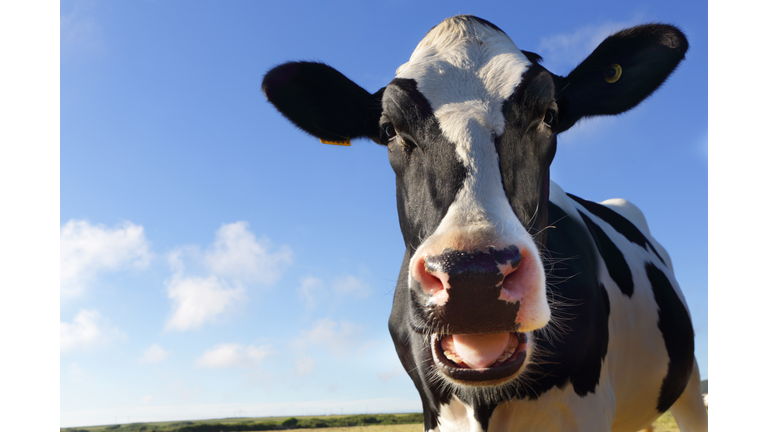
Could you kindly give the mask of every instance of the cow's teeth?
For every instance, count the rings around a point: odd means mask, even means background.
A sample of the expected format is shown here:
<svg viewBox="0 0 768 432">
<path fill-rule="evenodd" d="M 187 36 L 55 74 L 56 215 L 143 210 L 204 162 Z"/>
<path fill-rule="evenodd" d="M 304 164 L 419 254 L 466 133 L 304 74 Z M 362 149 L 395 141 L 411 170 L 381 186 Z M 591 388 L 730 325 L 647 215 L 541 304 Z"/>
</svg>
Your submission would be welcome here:
<svg viewBox="0 0 768 432">
<path fill-rule="evenodd" d="M 457 364 L 461 364 L 463 363 L 463 359 L 457 355 L 454 354 L 449 351 L 444 351 L 444 355 L 450 360 Z"/>
<path fill-rule="evenodd" d="M 502 353 L 502 354 L 497 360 L 497 362 L 502 363 L 510 358 L 514 353 L 515 349 L 510 349 Z"/>
</svg>

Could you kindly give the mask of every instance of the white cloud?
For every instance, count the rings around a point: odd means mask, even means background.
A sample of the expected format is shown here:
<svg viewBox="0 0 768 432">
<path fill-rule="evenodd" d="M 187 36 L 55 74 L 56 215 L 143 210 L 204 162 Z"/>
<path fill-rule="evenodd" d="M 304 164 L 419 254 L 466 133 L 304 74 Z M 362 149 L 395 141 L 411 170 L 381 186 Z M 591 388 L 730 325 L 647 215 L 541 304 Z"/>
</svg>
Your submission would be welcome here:
<svg viewBox="0 0 768 432">
<path fill-rule="evenodd" d="M 300 300 L 306 304 L 307 309 L 314 309 L 317 304 L 318 294 L 322 294 L 323 288 L 323 284 L 321 280 L 312 276 L 306 276 L 301 279 L 301 285 L 297 290 Z"/>
<path fill-rule="evenodd" d="M 269 252 L 270 244 L 267 240 L 257 241 L 254 235 L 249 231 L 247 222 L 241 221 L 236 223 L 224 224 L 216 233 L 216 238 L 212 246 L 206 252 L 204 258 L 205 265 L 214 273 L 223 276 L 235 278 L 247 282 L 258 282 L 268 284 L 274 283 L 280 278 L 285 267 L 292 262 L 292 253 L 289 247 L 284 246 L 273 252 Z"/>
<path fill-rule="evenodd" d="M 321 346 L 337 356 L 345 356 L 351 352 L 359 353 L 376 342 L 371 341 L 367 342 L 363 341 L 364 331 L 362 326 L 352 323 L 342 321 L 338 323 L 329 319 L 320 319 L 308 330 L 302 331 L 300 337 L 296 339 L 295 346 L 302 350 L 306 347 L 311 346 Z"/>
<path fill-rule="evenodd" d="M 221 368 L 240 367 L 255 364 L 259 362 L 268 356 L 277 353 L 268 345 L 257 346 L 251 345 L 244 347 L 239 344 L 233 344 L 220 344 L 205 352 L 197 361 L 197 365 L 201 367 L 212 368 Z"/>
<path fill-rule="evenodd" d="M 61 227 L 60 236 L 61 268 L 60 274 L 61 294 L 67 296 L 72 296 L 82 293 L 88 283 L 100 272 L 121 270 L 132 267 L 137 268 L 145 267 L 149 263 L 151 256 L 148 243 L 144 235 L 143 227 L 130 222 L 126 222 L 112 229 L 99 225 L 93 225 L 84 220 L 71 220 Z"/>
<path fill-rule="evenodd" d="M 334 280 L 332 287 L 333 291 L 338 295 L 346 297 L 352 296 L 358 298 L 363 298 L 368 296 L 371 291 L 370 285 L 360 279 L 347 274 L 347 275 L 341 277 Z"/>
<path fill-rule="evenodd" d="M 197 328 L 206 323 L 215 321 L 224 313 L 232 311 L 239 304 L 247 301 L 244 287 L 239 284 L 232 288 L 224 281 L 215 276 L 210 276 L 206 278 L 196 277 L 184 277 L 181 273 L 177 273 L 166 283 L 169 297 L 172 302 L 172 309 L 171 316 L 164 327 L 168 330 L 178 330 L 182 331 Z"/>
<path fill-rule="evenodd" d="M 372 291 L 370 285 L 361 278 L 355 277 L 346 273 L 345 275 L 335 278 L 331 284 L 331 291 L 337 297 L 334 301 L 336 305 L 348 299 L 361 299 L 367 297 Z M 328 294 L 324 282 L 320 279 L 311 275 L 301 278 L 301 285 L 296 289 L 300 300 L 305 303 L 307 310 L 312 310 L 316 308 L 323 298 L 327 298 Z"/>
<path fill-rule="evenodd" d="M 141 403 L 144 405 L 151 403 L 154 398 L 154 396 L 152 395 L 146 395 L 148 396 L 144 396 L 141 400 Z"/>
<path fill-rule="evenodd" d="M 88 348 L 97 345 L 103 344 L 115 339 L 123 337 L 123 333 L 116 329 L 107 326 L 98 311 L 94 310 L 80 310 L 71 323 L 64 322 L 60 322 L 60 351 L 63 352 L 78 348 Z"/>
<path fill-rule="evenodd" d="M 315 368 L 316 362 L 315 357 L 308 355 L 310 353 L 322 355 L 317 348 L 324 349 L 339 360 L 344 361 L 350 360 L 350 356 L 358 356 L 379 342 L 375 340 L 365 340 L 365 334 L 363 326 L 349 322 L 342 321 L 338 322 L 328 319 L 317 320 L 308 330 L 301 331 L 299 337 L 294 339 L 293 346 L 298 353 L 294 361 L 293 375 L 301 377 L 312 374 Z"/>
<path fill-rule="evenodd" d="M 251 345 L 246 348 L 246 355 L 247 359 L 257 362 L 262 360 L 268 356 L 276 353 L 270 345 L 264 345 L 256 347 L 256 346 Z"/>
<path fill-rule="evenodd" d="M 156 363 L 160 362 L 164 360 L 168 357 L 170 353 L 157 344 L 154 344 L 150 346 L 138 360 L 139 363 Z"/>
<path fill-rule="evenodd" d="M 563 33 L 541 38 L 537 53 L 543 57 L 545 66 L 555 74 L 564 75 L 571 71 L 582 61 L 607 37 L 616 32 L 629 27 L 640 21 L 639 16 L 638 19 L 626 22 L 609 22 L 599 25 L 587 25 L 569 33 Z"/>
<path fill-rule="evenodd" d="M 169 264 L 174 274 L 166 283 L 168 295 L 172 302 L 172 313 L 166 324 L 166 329 L 179 330 L 189 330 L 214 321 L 231 312 L 239 305 L 248 300 L 246 292 L 249 283 L 269 284 L 278 280 L 291 260 L 292 251 L 286 245 L 273 251 L 268 240 L 257 241 L 255 237 L 248 229 L 248 223 L 241 221 L 230 224 L 225 224 L 217 231 L 215 240 L 206 251 L 201 253 L 198 246 L 188 246 L 177 248 L 168 255 Z M 206 276 L 186 275 L 188 266 L 193 274 L 203 272 Z"/>
</svg>

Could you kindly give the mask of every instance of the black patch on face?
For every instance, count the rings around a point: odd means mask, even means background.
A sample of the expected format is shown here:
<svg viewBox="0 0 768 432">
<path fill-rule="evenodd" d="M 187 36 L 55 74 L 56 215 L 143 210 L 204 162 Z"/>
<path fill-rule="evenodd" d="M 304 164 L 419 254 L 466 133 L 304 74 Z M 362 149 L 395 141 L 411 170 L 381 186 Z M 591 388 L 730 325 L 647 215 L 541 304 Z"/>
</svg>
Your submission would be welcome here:
<svg viewBox="0 0 768 432">
<path fill-rule="evenodd" d="M 658 326 L 663 336 L 667 352 L 670 358 L 667 375 L 663 381 L 656 408 L 659 413 L 663 413 L 667 411 L 683 392 L 691 375 L 694 359 L 694 334 L 691 321 L 684 305 L 678 296 L 666 275 L 652 263 L 646 263 L 645 269 L 653 291 L 655 301 L 659 309 L 659 317 Z"/>
<path fill-rule="evenodd" d="M 437 120 L 428 101 L 418 89 L 416 80 L 396 78 L 392 81 L 384 92 L 382 103 L 384 108 L 380 123 L 382 129 L 391 124 L 400 137 L 383 143 L 388 145 L 390 163 L 396 175 L 397 207 L 402 234 L 409 254 L 413 254 L 423 240 L 436 230 L 462 186 L 467 173 L 456 153 L 455 144 L 450 143 L 442 134 Z"/>
<path fill-rule="evenodd" d="M 625 218 L 613 210 L 606 206 L 580 198 L 569 193 L 568 196 L 576 201 L 593 214 L 610 224 L 614 229 L 630 241 L 648 250 L 648 247 L 666 266 L 667 264 L 654 247 L 637 227 Z"/>
<path fill-rule="evenodd" d="M 497 139 L 496 145 L 499 158 L 499 165 L 504 189 L 512 209 L 522 224 L 538 243 L 542 244 L 546 241 L 547 205 L 549 194 L 549 167 L 556 151 L 556 135 L 546 126 L 542 122 L 548 111 L 553 109 L 555 87 L 550 73 L 535 63 L 526 71 L 511 97 L 504 102 L 502 109 L 506 122 L 504 134 Z"/>
<path fill-rule="evenodd" d="M 606 265 L 609 275 L 616 283 L 623 294 L 631 298 L 634 290 L 634 280 L 630 269 L 621 251 L 597 224 L 591 221 L 591 219 L 579 211 L 581 217 L 588 228 Z"/>
</svg>

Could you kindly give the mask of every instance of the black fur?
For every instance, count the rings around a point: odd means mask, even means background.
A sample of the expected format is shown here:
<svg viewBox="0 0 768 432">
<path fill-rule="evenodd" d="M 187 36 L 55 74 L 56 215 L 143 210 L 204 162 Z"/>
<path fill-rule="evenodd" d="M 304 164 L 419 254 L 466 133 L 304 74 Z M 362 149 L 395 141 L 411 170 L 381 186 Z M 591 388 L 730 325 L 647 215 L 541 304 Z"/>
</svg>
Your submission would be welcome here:
<svg viewBox="0 0 768 432">
<path fill-rule="evenodd" d="M 548 110 L 554 108 L 555 89 L 551 74 L 542 67 L 535 65 L 527 71 L 513 95 L 505 101 L 502 110 L 507 122 L 504 134 L 497 140 L 497 149 L 499 156 L 499 166 L 502 176 L 504 190 L 515 214 L 534 239 L 542 245 L 546 242 L 548 216 L 546 205 L 549 199 L 549 167 L 555 155 L 557 143 L 556 134 L 548 127 L 538 128 L 529 126 L 539 124 Z"/>
<path fill-rule="evenodd" d="M 600 254 L 607 267 L 610 276 L 625 296 L 631 298 L 634 291 L 634 280 L 630 269 L 620 249 L 616 246 L 599 226 L 583 213 L 579 211 L 580 216 L 589 230 L 592 236 Z"/>
<path fill-rule="evenodd" d="M 663 382 L 657 404 L 657 412 L 662 413 L 666 412 L 683 392 L 691 375 L 694 359 L 694 334 L 692 324 L 687 311 L 665 274 L 653 264 L 647 262 L 645 270 L 652 286 L 655 301 L 659 308 L 659 317 L 658 326 L 664 338 L 665 346 L 670 359 L 668 367 L 668 372 Z"/>
</svg>

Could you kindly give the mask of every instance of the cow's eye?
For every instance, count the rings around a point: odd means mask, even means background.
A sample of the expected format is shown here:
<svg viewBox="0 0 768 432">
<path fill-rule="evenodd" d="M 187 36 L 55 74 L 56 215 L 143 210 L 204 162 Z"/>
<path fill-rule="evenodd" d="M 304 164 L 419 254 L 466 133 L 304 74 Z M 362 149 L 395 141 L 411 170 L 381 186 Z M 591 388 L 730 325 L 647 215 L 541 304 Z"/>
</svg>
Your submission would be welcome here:
<svg viewBox="0 0 768 432">
<path fill-rule="evenodd" d="M 387 138 L 389 140 L 393 138 L 397 135 L 397 133 L 393 125 L 391 124 L 387 124 L 385 125 L 384 126 L 384 131 L 385 135 Z"/>
<path fill-rule="evenodd" d="M 551 127 L 553 125 L 555 118 L 556 112 L 552 109 L 548 109 L 545 114 L 544 117 L 543 122 L 549 126 Z"/>
</svg>

